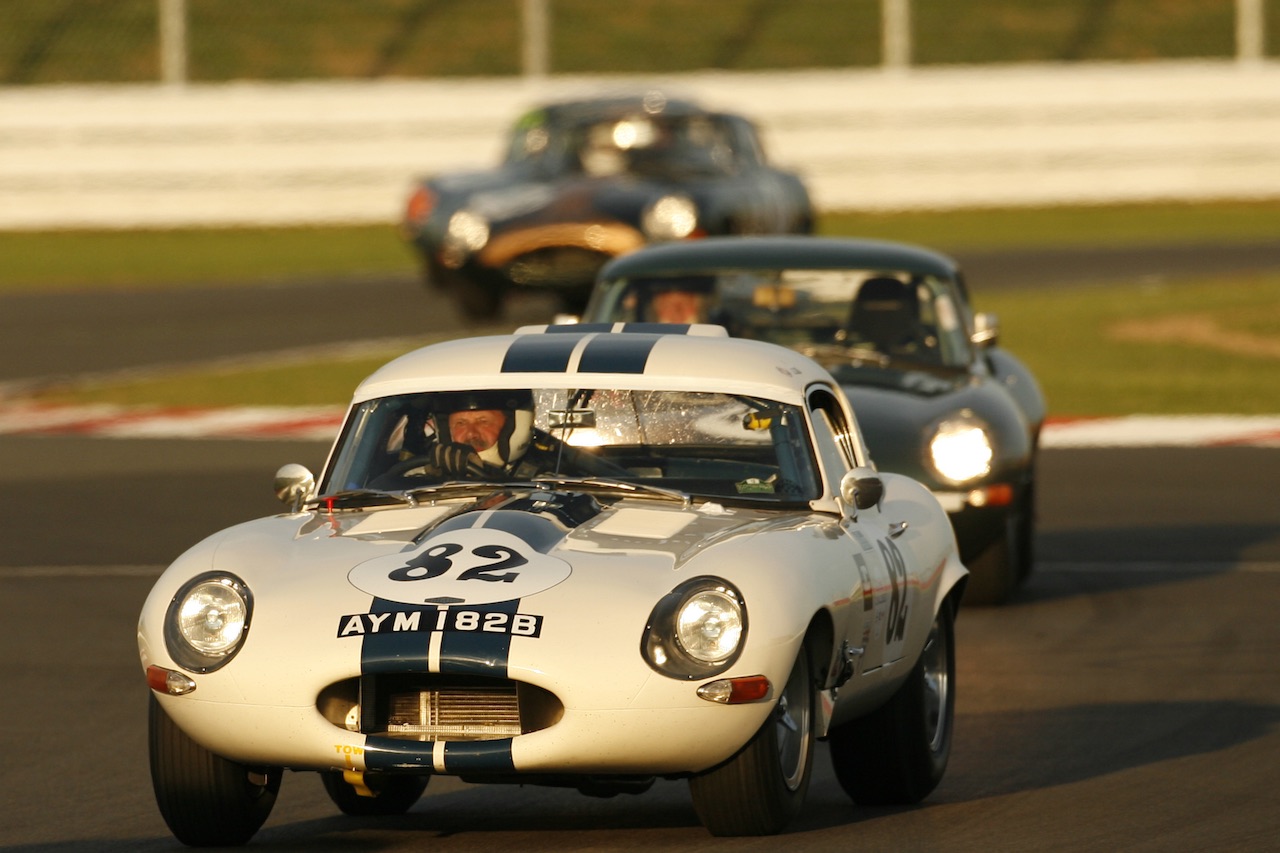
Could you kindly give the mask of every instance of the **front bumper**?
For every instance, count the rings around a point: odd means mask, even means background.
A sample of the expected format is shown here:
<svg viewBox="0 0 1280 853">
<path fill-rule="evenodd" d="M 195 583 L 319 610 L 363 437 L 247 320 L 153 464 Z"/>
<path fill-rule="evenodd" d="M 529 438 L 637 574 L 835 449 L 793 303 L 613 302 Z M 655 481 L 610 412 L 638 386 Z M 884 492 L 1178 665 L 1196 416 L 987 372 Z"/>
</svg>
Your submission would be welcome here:
<svg viewBox="0 0 1280 853">
<path fill-rule="evenodd" d="M 212 752 L 243 763 L 281 766 L 303 770 L 340 770 L 455 774 L 481 777 L 516 774 L 665 775 L 696 772 L 715 765 L 734 754 L 759 729 L 773 708 L 774 697 L 756 703 L 726 706 L 695 698 L 696 684 L 670 683 L 661 692 L 683 692 L 683 702 L 613 709 L 565 709 L 560 719 L 548 728 L 501 739 L 425 741 L 349 731 L 332 723 L 313 706 L 234 704 L 203 700 L 196 693 L 183 696 L 155 695 L 177 725 Z"/>
<path fill-rule="evenodd" d="M 962 491 L 933 490 L 934 495 L 947 513 L 955 532 L 962 562 L 976 558 L 1007 533 L 1010 513 L 1015 512 L 1017 505 L 1017 490 L 1007 484 L 991 484 Z"/>
<path fill-rule="evenodd" d="M 642 247 L 646 241 L 640 230 L 619 222 L 586 221 L 582 222 L 549 224 L 515 228 L 494 234 L 486 245 L 473 254 L 461 256 L 442 249 L 438 257 L 442 266 L 482 279 L 497 277 L 515 286 L 546 289 L 587 289 L 592 285 L 600 268 L 612 258 Z"/>
</svg>

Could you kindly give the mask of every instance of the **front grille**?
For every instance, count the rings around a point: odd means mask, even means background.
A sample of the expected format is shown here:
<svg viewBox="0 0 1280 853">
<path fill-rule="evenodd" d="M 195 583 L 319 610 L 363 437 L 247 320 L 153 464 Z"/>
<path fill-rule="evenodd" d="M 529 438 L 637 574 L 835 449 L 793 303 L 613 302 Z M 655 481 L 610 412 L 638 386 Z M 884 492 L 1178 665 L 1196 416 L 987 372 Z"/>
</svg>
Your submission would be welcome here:
<svg viewBox="0 0 1280 853">
<path fill-rule="evenodd" d="M 590 285 L 601 267 L 613 257 L 609 254 L 573 247 L 557 247 L 536 250 L 522 255 L 506 267 L 506 274 L 515 284 L 540 287 L 586 287 Z"/>
<path fill-rule="evenodd" d="M 427 689 L 392 694 L 389 698 L 389 710 L 386 727 L 388 735 L 414 737 L 425 741 L 448 740 L 483 740 L 517 736 L 522 733 L 517 691 L 514 685 L 499 689 Z"/>
<path fill-rule="evenodd" d="M 470 676 L 411 673 L 370 674 L 329 685 L 318 697 L 317 708 L 334 725 L 350 731 L 420 742 L 490 740 L 514 737 L 553 726 L 563 715 L 563 705 L 553 693 L 530 684 L 505 679 Z"/>
</svg>

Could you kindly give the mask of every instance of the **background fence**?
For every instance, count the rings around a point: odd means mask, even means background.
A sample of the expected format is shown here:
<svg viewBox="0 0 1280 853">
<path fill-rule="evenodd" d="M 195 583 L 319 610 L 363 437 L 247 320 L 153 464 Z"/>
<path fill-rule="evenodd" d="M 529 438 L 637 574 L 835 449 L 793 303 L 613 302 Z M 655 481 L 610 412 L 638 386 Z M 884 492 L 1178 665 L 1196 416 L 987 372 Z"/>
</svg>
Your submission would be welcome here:
<svg viewBox="0 0 1280 853">
<path fill-rule="evenodd" d="M 607 5 L 590 0 L 548 0 L 551 73 L 520 74 L 523 0 L 271 0 L 185 0 L 192 82 L 156 86 L 160 0 L 0 2 L 0 71 L 12 85 L 0 86 L 0 229 L 102 228 L 395 222 L 415 174 L 493 165 L 505 130 L 518 114 L 542 100 L 656 87 L 756 118 L 775 161 L 800 169 L 821 208 L 877 210 L 1280 197 L 1280 61 L 1233 53 L 1236 12 L 1246 0 L 912 0 L 912 66 L 902 70 L 881 56 L 881 0 L 719 0 L 678 0 L 631 0 L 618 15 L 588 14 Z M 1280 18 L 1279 0 L 1267 0 L 1267 27 Z M 1016 61 L 1071 56 L 1094 62 Z M 594 73 L 605 58 L 612 73 Z M 1144 54 L 1175 57 L 1128 61 Z"/>
<path fill-rule="evenodd" d="M 710 69 L 744 71 L 881 66 L 1186 59 L 1259 59 L 1280 49 L 1280 0 L 630 0 L 622 4 L 593 0 L 81 0 L 5 0 L 0 3 L 0 85 L 79 82 L 116 82 L 423 78 L 514 75 L 524 72 L 560 74 L 664 74 Z"/>
</svg>

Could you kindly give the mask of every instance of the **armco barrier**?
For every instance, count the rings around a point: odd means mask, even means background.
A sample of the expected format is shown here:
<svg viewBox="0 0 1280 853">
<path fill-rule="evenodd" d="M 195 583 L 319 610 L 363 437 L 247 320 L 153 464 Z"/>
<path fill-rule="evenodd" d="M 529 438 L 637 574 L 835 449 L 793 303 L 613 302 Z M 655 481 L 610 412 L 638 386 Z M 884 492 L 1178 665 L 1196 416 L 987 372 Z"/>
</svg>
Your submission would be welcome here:
<svg viewBox="0 0 1280 853">
<path fill-rule="evenodd" d="M 501 136 L 519 112 L 545 99 L 657 88 L 751 116 L 760 124 L 774 160 L 803 172 L 821 209 L 892 209 L 1280 197 L 1280 63 L 1181 62 L 920 69 L 897 73 L 875 70 L 695 74 L 658 78 L 560 78 L 164 86 L 28 87 L 0 89 L 0 229 L 357 222 L 394 222 L 413 175 L 449 169 L 487 167 L 500 156 Z"/>
</svg>

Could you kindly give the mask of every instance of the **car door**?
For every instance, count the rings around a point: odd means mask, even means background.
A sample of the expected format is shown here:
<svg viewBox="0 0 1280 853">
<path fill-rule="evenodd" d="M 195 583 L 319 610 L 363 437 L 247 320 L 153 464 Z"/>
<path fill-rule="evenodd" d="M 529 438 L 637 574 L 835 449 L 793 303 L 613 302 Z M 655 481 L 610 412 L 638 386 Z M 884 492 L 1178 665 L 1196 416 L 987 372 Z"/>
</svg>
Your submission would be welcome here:
<svg viewBox="0 0 1280 853">
<path fill-rule="evenodd" d="M 879 506 L 861 510 L 841 506 L 840 530 L 847 545 L 848 605 L 836 614 L 836 639 L 842 653 L 836 662 L 845 672 L 831 674 L 841 677 L 861 676 L 901 657 L 909 604 L 906 561 Z M 833 395 L 822 389 L 814 389 L 808 398 L 817 452 L 829 495 L 839 494 L 840 479 L 858 463 L 852 431 Z"/>
</svg>

